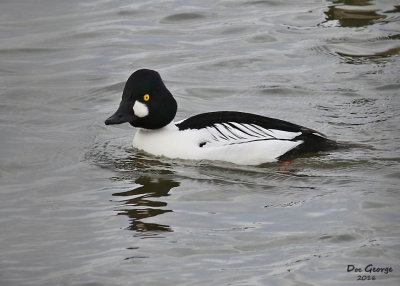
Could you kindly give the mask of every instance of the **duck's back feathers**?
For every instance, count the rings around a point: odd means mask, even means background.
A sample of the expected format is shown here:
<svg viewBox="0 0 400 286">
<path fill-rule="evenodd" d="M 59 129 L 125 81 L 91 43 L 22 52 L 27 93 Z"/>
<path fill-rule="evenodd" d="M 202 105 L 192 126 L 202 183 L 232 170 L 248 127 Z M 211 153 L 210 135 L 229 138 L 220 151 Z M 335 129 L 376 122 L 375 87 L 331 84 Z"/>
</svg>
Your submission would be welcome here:
<svg viewBox="0 0 400 286">
<path fill-rule="evenodd" d="M 323 136 L 324 135 L 314 130 L 282 120 L 266 117 L 254 114 L 241 112 L 231 111 L 217 111 L 215 112 L 211 112 L 199 114 L 182 121 L 176 124 L 180 130 L 191 129 L 199 129 L 204 128 L 220 123 L 233 122 L 241 124 L 253 124 L 261 127 L 266 129 L 270 129 L 281 130 L 291 132 L 317 133 Z"/>
</svg>

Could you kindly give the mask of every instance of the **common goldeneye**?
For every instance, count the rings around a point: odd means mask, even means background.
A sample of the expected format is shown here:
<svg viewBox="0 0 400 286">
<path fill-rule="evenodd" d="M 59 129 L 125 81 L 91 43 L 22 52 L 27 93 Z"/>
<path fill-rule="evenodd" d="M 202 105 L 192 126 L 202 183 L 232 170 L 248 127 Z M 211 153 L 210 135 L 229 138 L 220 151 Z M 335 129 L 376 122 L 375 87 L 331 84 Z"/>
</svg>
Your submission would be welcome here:
<svg viewBox="0 0 400 286">
<path fill-rule="evenodd" d="M 177 103 L 173 96 L 164 84 L 158 72 L 147 69 L 141 69 L 134 72 L 127 81 L 122 96 L 122 100 L 117 111 L 105 121 L 105 125 L 118 124 L 128 122 L 138 129 L 133 140 L 133 147 L 154 155 L 174 158 L 196 160 L 218 160 L 245 165 L 258 165 L 263 163 L 288 160 L 302 154 L 338 149 L 339 143 L 326 138 L 322 133 L 305 127 L 281 120 L 248 113 L 232 111 L 222 111 L 203 113 L 178 122 L 172 122 L 177 112 Z"/>
</svg>

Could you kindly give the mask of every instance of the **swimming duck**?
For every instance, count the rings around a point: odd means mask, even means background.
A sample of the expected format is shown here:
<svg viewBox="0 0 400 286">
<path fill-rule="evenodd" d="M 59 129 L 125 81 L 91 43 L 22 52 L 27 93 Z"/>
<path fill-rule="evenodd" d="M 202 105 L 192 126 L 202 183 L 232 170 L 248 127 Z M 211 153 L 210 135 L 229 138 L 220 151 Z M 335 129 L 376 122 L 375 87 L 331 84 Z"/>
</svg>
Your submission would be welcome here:
<svg viewBox="0 0 400 286">
<path fill-rule="evenodd" d="M 127 81 L 122 94 L 122 100 L 116 112 L 105 121 L 105 125 L 119 124 L 127 122 L 138 129 L 133 140 L 133 147 L 157 156 L 194 160 L 219 160 L 244 165 L 259 165 L 263 163 L 289 160 L 303 154 L 338 149 L 339 143 L 327 138 L 321 133 L 312 129 L 281 120 L 248 113 L 233 111 L 220 111 L 203 113 L 177 122 L 173 122 L 177 109 L 177 103 L 170 91 L 165 86 L 158 72 L 147 69 L 141 69 L 134 72 Z"/>
</svg>

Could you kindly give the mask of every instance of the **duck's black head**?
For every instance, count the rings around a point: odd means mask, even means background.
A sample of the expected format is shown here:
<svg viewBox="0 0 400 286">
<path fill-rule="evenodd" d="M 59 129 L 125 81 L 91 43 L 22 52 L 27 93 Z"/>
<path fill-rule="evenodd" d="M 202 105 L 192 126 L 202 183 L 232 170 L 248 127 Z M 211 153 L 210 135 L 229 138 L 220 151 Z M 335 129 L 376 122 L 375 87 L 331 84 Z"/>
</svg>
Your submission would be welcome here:
<svg viewBox="0 0 400 286">
<path fill-rule="evenodd" d="M 165 86 L 158 72 L 147 69 L 141 69 L 136 71 L 130 76 L 125 85 L 122 97 L 122 100 L 117 111 L 105 121 L 105 125 L 118 124 L 128 122 L 133 126 L 148 129 L 156 129 L 161 128 L 169 124 L 175 117 L 177 110 L 177 104 L 171 93 L 169 91 Z"/>
</svg>

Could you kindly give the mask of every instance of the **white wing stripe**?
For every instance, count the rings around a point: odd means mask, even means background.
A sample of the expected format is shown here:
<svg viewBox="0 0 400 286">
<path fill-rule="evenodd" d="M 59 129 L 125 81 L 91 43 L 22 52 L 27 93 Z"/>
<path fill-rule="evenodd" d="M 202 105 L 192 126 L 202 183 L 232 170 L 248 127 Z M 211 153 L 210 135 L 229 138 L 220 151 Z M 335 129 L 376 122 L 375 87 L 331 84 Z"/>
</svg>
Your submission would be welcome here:
<svg viewBox="0 0 400 286">
<path fill-rule="evenodd" d="M 274 129 L 270 129 L 272 130 L 269 130 L 273 135 L 275 138 L 280 139 L 290 140 L 293 139 L 298 136 L 302 134 L 302 132 L 293 132 L 278 130 Z"/>
<path fill-rule="evenodd" d="M 264 134 L 257 129 L 256 129 L 252 126 L 250 124 L 246 124 L 246 127 L 250 130 L 255 134 L 257 134 L 257 136 L 264 137 L 265 137 L 265 134 Z"/>
<path fill-rule="evenodd" d="M 247 138 L 242 136 L 246 134 L 244 134 L 243 133 L 244 132 L 239 132 L 241 131 L 237 129 L 230 126 L 229 127 L 229 123 L 224 123 L 223 126 L 231 133 L 237 138 L 242 139 L 243 139 Z M 239 133 L 241 133 L 243 134 L 241 134 Z"/>
<path fill-rule="evenodd" d="M 217 141 L 219 139 L 213 134 L 213 130 L 211 128 L 207 127 L 206 129 L 210 135 L 211 135 L 213 140 Z"/>
<path fill-rule="evenodd" d="M 291 140 L 298 136 L 302 134 L 301 132 L 295 132 L 285 131 L 274 129 L 267 129 L 262 127 L 255 124 L 251 124 L 245 123 L 244 124 L 233 122 L 228 122 L 226 123 L 219 123 L 209 126 L 204 129 L 209 135 L 208 142 L 212 145 L 216 144 L 219 145 L 227 145 L 237 144 L 256 141 L 269 140 L 285 140 L 283 141 Z"/>
<path fill-rule="evenodd" d="M 253 128 L 251 129 L 258 134 L 259 134 L 264 137 L 266 136 L 271 137 L 270 135 L 266 133 L 266 129 L 262 128 L 261 127 L 254 124 L 249 124 L 249 128 Z"/>
<path fill-rule="evenodd" d="M 234 134 L 222 124 L 217 124 L 216 123 L 215 128 L 217 128 L 217 132 L 218 130 L 222 135 L 222 136 L 232 139 L 237 139 L 236 135 Z"/>
<path fill-rule="evenodd" d="M 239 131 L 244 135 L 242 136 L 248 137 L 246 138 L 260 137 L 259 135 L 254 132 L 251 131 L 246 125 L 247 124 L 239 124 L 235 122 L 229 122 L 228 124 Z"/>
<path fill-rule="evenodd" d="M 211 135 L 215 141 L 218 141 L 218 138 L 221 138 L 221 136 L 218 132 L 214 127 L 207 127 L 206 129 Z"/>
</svg>

